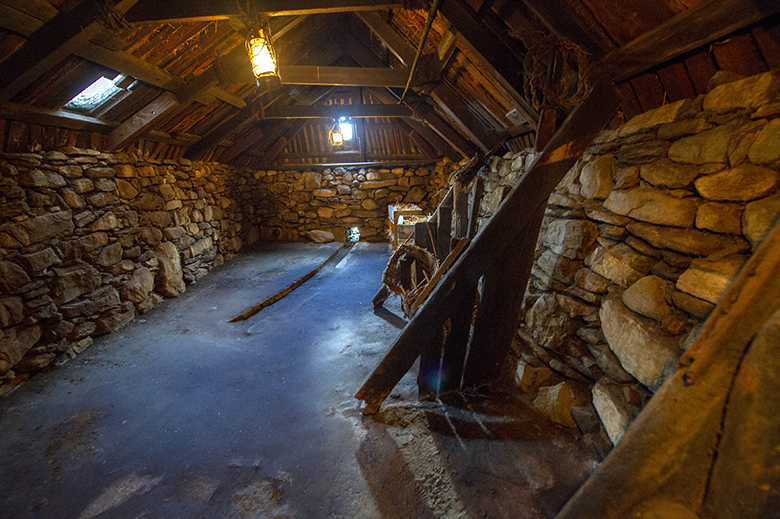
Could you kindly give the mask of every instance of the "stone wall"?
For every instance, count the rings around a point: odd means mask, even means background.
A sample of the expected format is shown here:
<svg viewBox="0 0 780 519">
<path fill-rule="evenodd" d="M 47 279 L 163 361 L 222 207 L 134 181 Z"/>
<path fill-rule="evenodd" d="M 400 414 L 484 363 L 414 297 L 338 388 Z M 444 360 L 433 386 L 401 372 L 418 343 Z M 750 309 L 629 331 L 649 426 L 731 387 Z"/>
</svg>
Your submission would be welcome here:
<svg viewBox="0 0 780 519">
<path fill-rule="evenodd" d="M 650 396 L 675 369 L 678 358 L 695 338 L 702 322 L 709 315 L 723 290 L 759 243 L 780 212 L 780 74 L 769 73 L 718 86 L 696 99 L 677 102 L 637 116 L 615 131 L 603 132 L 550 197 L 521 319 L 522 323 L 515 346 L 519 356 L 518 381 L 522 389 L 531 395 L 537 408 L 560 423 L 592 430 L 599 422 L 594 407 L 613 443 L 618 441 L 624 430 Z M 494 159 L 486 176 L 487 195 L 500 198 L 501 185 L 513 183 L 533 157 L 528 152 Z M 488 217 L 495 200 L 486 204 Z"/>
<path fill-rule="evenodd" d="M 428 204 L 428 189 L 439 189 L 452 166 L 445 162 L 434 167 L 390 170 L 336 169 L 317 172 L 239 170 L 222 164 L 179 161 L 148 162 L 125 154 L 102 154 L 93 150 L 67 148 L 49 153 L 0 154 L 0 395 L 27 379 L 30 374 L 65 361 L 91 344 L 92 338 L 112 332 L 159 303 L 165 297 L 173 297 L 247 245 L 260 239 L 306 240 L 305 232 L 315 229 L 331 230 L 343 240 L 345 227 L 359 227 L 363 236 L 383 240 L 387 223 L 387 203 L 402 200 Z"/>
<path fill-rule="evenodd" d="M 7 154 L 0 156 L 0 324 L 0 393 L 28 378 L 28 374 L 65 360 L 91 344 L 92 338 L 112 332 L 132 319 L 136 313 L 146 312 L 163 299 L 185 290 L 185 283 L 194 282 L 241 248 L 241 213 L 237 212 L 229 168 L 221 165 L 166 161 L 154 164 L 138 161 L 124 154 L 111 155 L 83 149 L 69 148 L 43 154 Z"/>
<path fill-rule="evenodd" d="M 339 242 L 344 240 L 345 228 L 358 226 L 362 239 L 373 241 L 387 241 L 387 205 L 396 202 L 416 203 L 424 209 L 435 209 L 438 201 L 434 195 L 446 185 L 446 176 L 452 171 L 452 162 L 444 161 L 430 167 L 384 169 L 342 168 L 325 169 L 321 172 L 309 171 L 243 171 L 241 181 L 242 188 L 240 205 L 242 212 L 249 215 L 249 221 L 257 226 L 261 239 L 281 239 L 292 241 L 304 238 L 311 230 L 322 230 L 331 232 Z"/>
</svg>

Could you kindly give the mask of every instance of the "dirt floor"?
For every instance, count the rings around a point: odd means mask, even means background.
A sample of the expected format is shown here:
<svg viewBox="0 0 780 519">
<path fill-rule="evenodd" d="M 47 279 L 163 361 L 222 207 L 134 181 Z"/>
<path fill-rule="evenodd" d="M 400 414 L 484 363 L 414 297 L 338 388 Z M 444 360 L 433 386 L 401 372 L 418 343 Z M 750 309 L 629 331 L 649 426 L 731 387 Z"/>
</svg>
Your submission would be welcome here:
<svg viewBox="0 0 780 519">
<path fill-rule="evenodd" d="M 353 395 L 404 325 L 398 299 L 390 298 L 382 312 L 374 313 L 371 302 L 389 254 L 387 245 L 359 243 L 290 295 L 245 322 L 232 324 L 227 321 L 297 279 L 332 254 L 338 245 L 265 244 L 249 250 L 114 334 L 102 338 L 74 360 L 49 373 L 37 376 L 0 401 L 0 518 L 276 518 L 551 518 L 593 470 L 598 456 L 580 442 L 576 433 L 545 421 L 517 400 L 471 397 L 456 407 L 416 400 L 415 372 L 406 376 L 377 416 L 363 417 Z"/>
</svg>

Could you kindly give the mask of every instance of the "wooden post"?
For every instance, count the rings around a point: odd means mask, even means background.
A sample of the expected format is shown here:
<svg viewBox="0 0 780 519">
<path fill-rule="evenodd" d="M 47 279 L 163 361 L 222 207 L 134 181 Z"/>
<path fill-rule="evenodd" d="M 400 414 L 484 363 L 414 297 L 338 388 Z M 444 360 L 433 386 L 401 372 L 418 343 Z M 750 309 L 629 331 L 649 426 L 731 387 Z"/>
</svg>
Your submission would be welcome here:
<svg viewBox="0 0 780 519">
<path fill-rule="evenodd" d="M 442 280 L 415 317 L 406 326 L 386 355 L 356 394 L 356 398 L 365 402 L 364 413 L 368 414 L 377 412 L 381 404 L 419 356 L 422 345 L 429 343 L 446 319 L 487 270 L 513 242 L 536 213 L 528 208 L 535 208 L 545 201 L 556 186 L 585 151 L 601 129 L 613 118 L 619 104 L 617 93 L 608 78 L 598 78 L 594 83 L 593 94 L 573 111 L 527 173 L 517 182 L 513 191 Z"/>
<path fill-rule="evenodd" d="M 467 237 L 471 239 L 476 235 L 477 225 L 484 188 L 484 179 L 481 177 L 476 177 L 472 190 L 472 201 L 469 208 Z"/>
<path fill-rule="evenodd" d="M 464 386 L 475 387 L 485 382 L 497 379 L 502 374 L 501 370 L 506 364 L 510 352 L 511 344 L 518 327 L 520 310 L 534 259 L 534 254 L 542 220 L 546 207 L 546 200 L 536 208 L 532 219 L 511 245 L 485 275 L 482 296 L 476 317 L 464 375 Z"/>
<path fill-rule="evenodd" d="M 443 202 L 437 211 L 437 251 L 439 264 L 441 264 L 447 256 L 451 250 L 452 224 L 452 216 L 453 208 L 451 204 L 447 205 Z"/>
<path fill-rule="evenodd" d="M 468 191 L 467 187 L 461 183 L 457 182 L 454 187 L 453 212 L 453 238 L 463 238 L 467 237 L 468 231 L 469 216 Z"/>
</svg>

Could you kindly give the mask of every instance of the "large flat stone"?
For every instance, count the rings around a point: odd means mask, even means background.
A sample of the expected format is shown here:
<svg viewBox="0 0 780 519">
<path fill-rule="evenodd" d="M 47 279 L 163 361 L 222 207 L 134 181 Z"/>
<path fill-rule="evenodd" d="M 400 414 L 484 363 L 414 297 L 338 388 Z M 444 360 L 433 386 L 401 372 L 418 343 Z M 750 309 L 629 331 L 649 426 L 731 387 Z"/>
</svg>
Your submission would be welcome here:
<svg viewBox="0 0 780 519">
<path fill-rule="evenodd" d="M 732 255 L 718 261 L 708 261 L 704 259 L 698 259 L 693 261 L 688 269 L 680 275 L 676 284 L 676 289 L 712 303 L 716 303 L 723 292 L 744 263 L 745 257 L 738 255 Z"/>
<path fill-rule="evenodd" d="M 4 373 L 19 363 L 24 356 L 38 341 L 42 334 L 42 330 L 39 325 L 27 327 L 19 326 L 8 329 L 4 331 L 0 331 L 0 374 Z"/>
<path fill-rule="evenodd" d="M 628 232 L 646 241 L 655 247 L 700 256 L 708 256 L 716 252 L 726 249 L 732 249 L 736 251 L 748 250 L 750 246 L 745 240 L 739 237 L 709 233 L 693 229 L 684 229 L 672 227 L 662 227 L 640 222 L 634 222 L 627 225 Z"/>
<path fill-rule="evenodd" d="M 744 164 L 734 168 L 725 170 L 715 174 L 702 177 L 695 181 L 695 187 L 702 197 L 713 200 L 728 201 L 748 201 L 757 199 L 769 193 L 777 184 L 780 178 L 780 174 L 775 170 L 751 164 Z"/>
<path fill-rule="evenodd" d="M 622 191 L 613 191 L 604 203 L 605 208 L 617 214 L 652 223 L 681 227 L 689 227 L 693 225 L 698 204 L 694 198 L 678 198 L 671 196 L 660 190 L 649 188 L 637 188 L 632 190 Z"/>
<path fill-rule="evenodd" d="M 557 281 L 567 284 L 572 283 L 576 272 L 582 267 L 582 262 L 571 260 L 563 256 L 558 255 L 550 250 L 545 250 L 537 260 L 536 265 L 549 276 Z"/>
<path fill-rule="evenodd" d="M 582 259 L 592 251 L 599 232 L 597 225 L 588 220 L 570 219 L 559 219 L 550 223 L 541 238 L 542 243 L 555 253 L 570 259 Z"/>
<path fill-rule="evenodd" d="M 660 161 L 640 166 L 640 176 L 642 179 L 656 187 L 674 189 L 687 187 L 699 174 L 698 169 L 692 166 L 684 165 L 667 160 Z"/>
<path fill-rule="evenodd" d="M 54 299 L 57 304 L 64 304 L 86 293 L 92 292 L 98 288 L 102 281 L 100 273 L 93 267 L 83 262 L 80 262 L 72 266 L 64 268 L 55 268 L 54 289 Z"/>
<path fill-rule="evenodd" d="M 721 113 L 747 108 L 755 109 L 765 104 L 775 101 L 780 90 L 780 75 L 776 71 L 772 71 L 739 80 L 730 82 L 717 86 L 708 93 L 704 100 L 703 106 L 705 110 Z"/>
<path fill-rule="evenodd" d="M 743 212 L 741 205 L 715 202 L 708 202 L 699 206 L 696 216 L 695 225 L 698 228 L 720 233 L 733 234 L 738 234 L 742 233 L 742 225 L 741 221 Z"/>
<path fill-rule="evenodd" d="M 60 309 L 66 319 L 71 319 L 78 316 L 84 316 L 89 317 L 120 306 L 120 297 L 117 291 L 111 286 L 105 286 L 85 296 L 82 301 L 61 306 Z"/>
<path fill-rule="evenodd" d="M 40 272 L 53 265 L 61 263 L 59 257 L 53 249 L 49 247 L 33 253 L 25 254 L 20 256 L 18 261 L 31 273 L 35 273 Z"/>
<path fill-rule="evenodd" d="M 780 119 L 774 119 L 767 124 L 756 138 L 749 150 L 748 157 L 752 163 L 763 165 L 771 165 L 780 161 Z"/>
<path fill-rule="evenodd" d="M 772 196 L 746 204 L 742 222 L 742 232 L 750 241 L 754 247 L 761 243 L 769 230 L 772 228 L 780 215 L 780 194 Z"/>
<path fill-rule="evenodd" d="M 688 137 L 683 138 L 673 143 L 669 149 L 668 156 L 672 161 L 691 164 L 722 163 L 728 162 L 728 149 L 731 136 L 739 123 L 734 122 Z"/>
<path fill-rule="evenodd" d="M 75 228 L 70 211 L 61 211 L 31 218 L 20 223 L 9 226 L 8 230 L 11 235 L 23 245 L 27 246 L 53 238 L 61 238 L 71 234 Z"/>
<path fill-rule="evenodd" d="M 663 124 L 674 122 L 689 111 L 692 104 L 692 100 L 682 100 L 677 102 L 668 104 L 652 110 L 643 113 L 634 117 L 624 124 L 619 129 L 619 136 L 624 137 L 644 130 L 653 128 Z"/>
<path fill-rule="evenodd" d="M 585 259 L 585 263 L 592 271 L 620 286 L 627 287 L 646 275 L 656 261 L 640 254 L 624 243 L 619 243 L 608 247 L 599 247 Z"/>
<path fill-rule="evenodd" d="M 621 365 L 639 381 L 653 391 L 657 390 L 666 378 L 675 371 L 678 358 L 682 352 L 679 349 L 679 339 L 666 335 L 655 321 L 645 318 L 629 310 L 622 302 L 619 295 L 611 295 L 603 300 L 599 314 L 605 339 L 620 361 Z"/>
</svg>

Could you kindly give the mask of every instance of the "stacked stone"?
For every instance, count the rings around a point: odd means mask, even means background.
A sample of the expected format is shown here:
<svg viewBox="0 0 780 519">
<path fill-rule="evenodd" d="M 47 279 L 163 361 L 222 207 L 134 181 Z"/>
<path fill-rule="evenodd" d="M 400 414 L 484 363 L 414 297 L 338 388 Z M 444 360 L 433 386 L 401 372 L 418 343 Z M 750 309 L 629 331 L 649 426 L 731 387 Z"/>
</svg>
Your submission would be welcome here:
<svg viewBox="0 0 780 519">
<path fill-rule="evenodd" d="M 721 294 L 780 214 L 780 74 L 772 72 L 717 86 L 695 100 L 679 101 L 635 117 L 615 131 L 603 132 L 550 197 L 526 300 L 517 348 L 523 356 L 518 373 L 522 389 L 536 394 L 537 408 L 558 422 L 587 429 L 595 423 L 588 400 L 592 402 L 612 442 L 616 442 L 647 399 L 675 369 L 679 357 L 693 340 Z"/>
<path fill-rule="evenodd" d="M 0 156 L 0 313 L 0 393 L 21 373 L 30 373 L 66 359 L 88 346 L 94 337 L 110 333 L 130 321 L 138 313 L 146 312 L 166 297 L 172 297 L 185 289 L 185 282 L 193 282 L 242 247 L 239 235 L 241 216 L 229 195 L 229 171 L 223 166 L 200 164 L 187 161 L 142 162 L 124 154 L 102 154 L 93 150 L 66 148 L 43 154 L 7 154 Z"/>
<path fill-rule="evenodd" d="M 331 232 L 338 241 L 343 241 L 346 227 L 359 227 L 362 240 L 386 241 L 387 217 L 387 205 L 397 202 L 415 203 L 426 209 L 432 207 L 433 195 L 446 185 L 446 177 L 452 167 L 451 163 L 444 161 L 431 168 L 426 167 L 385 169 L 341 168 L 325 169 L 321 172 L 311 171 L 242 171 L 238 183 L 241 193 L 236 193 L 241 213 L 249 216 L 255 236 L 267 240 L 278 239 L 293 241 L 304 238 L 310 231 L 323 230 Z"/>
</svg>

